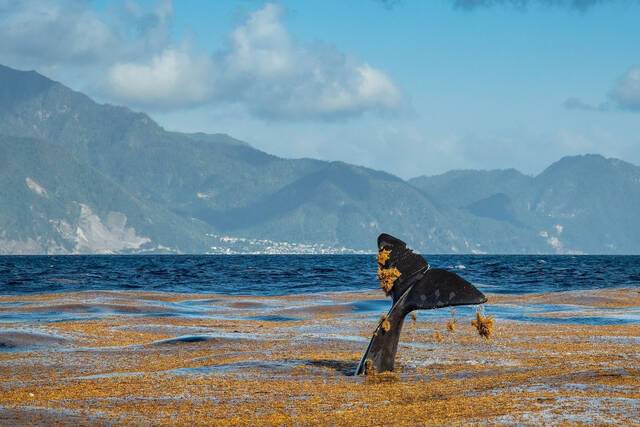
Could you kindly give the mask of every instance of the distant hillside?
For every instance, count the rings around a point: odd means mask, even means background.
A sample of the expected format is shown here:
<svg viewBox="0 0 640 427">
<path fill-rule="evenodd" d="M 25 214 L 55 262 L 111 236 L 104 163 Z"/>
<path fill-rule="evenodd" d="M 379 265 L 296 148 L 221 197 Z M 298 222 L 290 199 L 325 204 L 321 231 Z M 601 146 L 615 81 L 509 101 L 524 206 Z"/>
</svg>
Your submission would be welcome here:
<svg viewBox="0 0 640 427">
<path fill-rule="evenodd" d="M 529 177 L 512 170 L 488 171 L 452 171 L 439 176 L 415 178 L 409 181 L 415 186 L 447 206 L 481 217 L 488 217 L 536 231 L 547 243 L 551 252 L 564 253 L 640 253 L 640 167 L 615 159 L 607 159 L 599 155 L 585 155 L 564 158 L 550 166 L 536 177 Z"/>
<path fill-rule="evenodd" d="M 374 250 L 376 236 L 383 231 L 401 236 L 419 250 L 432 253 L 640 252 L 637 221 L 638 203 L 638 168 L 626 163 L 594 156 L 563 159 L 536 178 L 528 177 L 516 171 L 457 171 L 434 177 L 420 177 L 407 182 L 393 175 L 349 164 L 308 159 L 282 159 L 252 148 L 249 144 L 223 134 L 188 134 L 166 131 L 146 115 L 121 107 L 97 104 L 89 98 L 39 74 L 0 66 L 0 253 L 128 253 L 161 252 L 197 253 L 216 252 L 340 252 Z"/>
<path fill-rule="evenodd" d="M 435 199 L 446 205 L 461 208 L 496 194 L 503 194 L 512 195 L 519 192 L 523 188 L 530 184 L 533 178 L 525 175 L 514 169 L 484 171 L 474 170 L 453 170 L 440 175 L 432 176 L 422 176 L 408 180 L 411 184 L 423 190 Z"/>
</svg>

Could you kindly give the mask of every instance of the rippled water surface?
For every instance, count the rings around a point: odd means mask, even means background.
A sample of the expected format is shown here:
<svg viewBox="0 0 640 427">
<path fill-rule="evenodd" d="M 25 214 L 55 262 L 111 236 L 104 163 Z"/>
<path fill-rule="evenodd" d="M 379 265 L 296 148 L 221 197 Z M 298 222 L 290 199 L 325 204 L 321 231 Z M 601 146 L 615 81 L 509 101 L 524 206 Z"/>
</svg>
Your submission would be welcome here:
<svg viewBox="0 0 640 427">
<path fill-rule="evenodd" d="M 373 255 L 317 255 L 176 256 L 0 256 L 0 294 L 25 294 L 29 293 L 95 290 L 138 290 L 173 292 L 271 295 L 375 289 L 379 286 L 375 277 L 376 263 Z M 453 270 L 485 291 L 493 293 L 524 293 L 640 286 L 640 256 L 530 256 L 438 255 L 426 257 L 433 267 Z"/>
</svg>

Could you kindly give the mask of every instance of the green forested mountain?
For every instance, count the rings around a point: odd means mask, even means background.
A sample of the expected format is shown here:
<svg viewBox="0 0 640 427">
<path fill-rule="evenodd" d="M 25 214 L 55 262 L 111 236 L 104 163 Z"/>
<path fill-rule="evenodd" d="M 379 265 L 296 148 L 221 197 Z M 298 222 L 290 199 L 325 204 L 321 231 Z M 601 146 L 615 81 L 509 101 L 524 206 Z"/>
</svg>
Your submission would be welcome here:
<svg viewBox="0 0 640 427">
<path fill-rule="evenodd" d="M 0 66 L 0 253 L 97 253 L 266 251 L 331 250 L 339 249 L 374 250 L 376 236 L 383 231 L 403 237 L 417 249 L 427 252 L 498 252 L 502 253 L 545 252 L 640 252 L 640 234 L 636 212 L 640 211 L 639 169 L 631 164 L 595 156 L 565 158 L 534 178 L 513 171 L 457 171 L 434 177 L 419 177 L 408 182 L 386 173 L 344 163 L 302 159 L 282 159 L 263 152 L 224 134 L 188 134 L 166 131 L 146 115 L 121 107 L 97 104 L 86 96 L 38 74 Z"/>
</svg>

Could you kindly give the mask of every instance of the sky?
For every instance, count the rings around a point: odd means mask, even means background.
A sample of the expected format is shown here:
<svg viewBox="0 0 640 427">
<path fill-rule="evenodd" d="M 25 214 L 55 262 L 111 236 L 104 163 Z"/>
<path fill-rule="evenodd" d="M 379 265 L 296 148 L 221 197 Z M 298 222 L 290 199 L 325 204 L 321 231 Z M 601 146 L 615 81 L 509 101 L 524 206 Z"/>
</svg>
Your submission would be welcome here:
<svg viewBox="0 0 640 427">
<path fill-rule="evenodd" d="M 387 171 L 404 178 L 442 173 L 452 169 L 484 169 L 515 168 L 534 175 L 563 156 L 590 153 L 619 158 L 640 165 L 640 0 L 347 0 L 297 1 L 220 0 L 160 1 L 0 0 L 0 64 L 22 69 L 34 69 L 101 102 L 119 104 L 146 112 L 168 130 L 229 134 L 271 154 L 291 158 L 306 157 L 343 161 Z"/>
</svg>

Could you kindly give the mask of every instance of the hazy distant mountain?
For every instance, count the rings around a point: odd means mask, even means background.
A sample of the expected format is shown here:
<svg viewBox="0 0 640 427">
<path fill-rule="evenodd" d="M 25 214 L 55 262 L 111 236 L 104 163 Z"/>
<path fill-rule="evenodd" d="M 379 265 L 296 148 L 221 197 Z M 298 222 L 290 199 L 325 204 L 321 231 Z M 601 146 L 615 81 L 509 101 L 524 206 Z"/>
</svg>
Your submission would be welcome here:
<svg viewBox="0 0 640 427">
<path fill-rule="evenodd" d="M 432 177 L 421 177 L 410 180 L 413 185 L 449 206 L 482 217 L 489 217 L 535 231 L 548 245 L 548 251 L 562 253 L 640 253 L 640 167 L 615 159 L 607 159 L 599 155 L 585 155 L 564 158 L 553 164 L 536 177 L 527 177 L 513 170 L 487 171 L 455 171 Z"/>
<path fill-rule="evenodd" d="M 485 171 L 473 170 L 458 170 L 450 171 L 440 175 L 432 176 L 423 176 L 411 179 L 410 183 L 426 192 L 434 198 L 447 205 L 459 208 L 467 206 L 473 203 L 497 194 L 504 194 L 511 195 L 516 194 L 523 188 L 530 184 L 533 178 L 523 174 L 514 169 Z"/>
<path fill-rule="evenodd" d="M 407 182 L 390 174 L 348 164 L 307 159 L 284 159 L 269 155 L 227 135 L 167 132 L 146 115 L 121 107 L 97 104 L 88 97 L 33 72 L 23 72 L 0 66 L 0 253 L 192 252 L 259 251 L 263 252 L 369 250 L 375 249 L 375 237 L 383 231 L 399 235 L 424 252 L 640 252 L 637 217 L 640 206 L 637 166 L 596 156 L 563 159 L 535 179 L 513 171 L 457 171 L 434 177 L 420 177 Z"/>
</svg>

